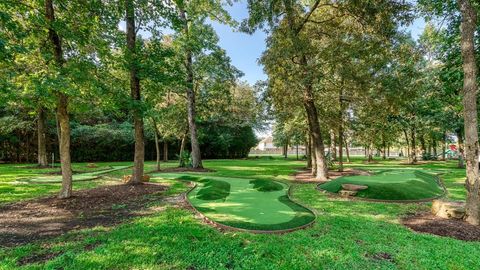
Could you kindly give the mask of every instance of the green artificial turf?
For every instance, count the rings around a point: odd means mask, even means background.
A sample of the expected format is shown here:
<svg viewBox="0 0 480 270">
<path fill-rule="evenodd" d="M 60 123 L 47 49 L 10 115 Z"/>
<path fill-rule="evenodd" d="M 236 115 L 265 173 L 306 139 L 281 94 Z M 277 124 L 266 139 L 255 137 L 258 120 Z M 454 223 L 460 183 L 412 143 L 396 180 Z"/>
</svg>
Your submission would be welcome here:
<svg viewBox="0 0 480 270">
<path fill-rule="evenodd" d="M 186 179 L 197 182 L 197 187 L 189 193 L 188 198 L 194 207 L 210 219 L 222 224 L 243 229 L 262 230 L 279 230 L 290 229 L 304 225 L 309 223 L 315 219 L 314 214 L 307 209 L 291 201 L 286 194 L 288 191 L 288 186 L 282 183 L 270 180 L 226 177 L 200 176 L 169 174 L 159 174 L 158 176 L 165 178 L 175 178 Z"/>
<path fill-rule="evenodd" d="M 72 175 L 72 181 L 85 181 L 97 179 L 103 175 L 113 172 L 126 169 L 131 166 L 111 166 L 110 168 L 91 172 L 75 174 Z M 19 182 L 23 182 L 40 184 L 45 183 L 62 183 L 62 175 L 50 175 L 48 176 L 39 176 L 31 178 L 24 179 L 20 179 Z"/>
<path fill-rule="evenodd" d="M 349 176 L 341 177 L 326 183 L 319 186 L 322 189 L 330 192 L 337 193 L 342 189 L 342 184 L 349 184 L 366 185 L 369 189 L 359 191 L 356 196 L 363 198 L 383 200 L 420 200 L 438 197 L 443 195 L 444 191 L 437 179 L 437 176 L 416 170 L 411 170 L 392 169 L 388 170 L 378 170 L 373 175 L 367 176 Z"/>
</svg>

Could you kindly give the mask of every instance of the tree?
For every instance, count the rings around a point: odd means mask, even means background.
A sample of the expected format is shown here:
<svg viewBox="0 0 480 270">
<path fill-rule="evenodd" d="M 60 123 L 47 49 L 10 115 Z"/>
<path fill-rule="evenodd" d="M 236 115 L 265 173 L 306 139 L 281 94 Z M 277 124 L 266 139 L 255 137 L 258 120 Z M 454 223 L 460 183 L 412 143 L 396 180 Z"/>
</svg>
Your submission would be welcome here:
<svg viewBox="0 0 480 270">
<path fill-rule="evenodd" d="M 467 194 L 466 215 L 466 221 L 474 225 L 480 225 L 480 189 L 479 166 L 479 156 L 478 127 L 477 99 L 478 85 L 477 80 L 478 70 L 476 62 L 474 37 L 477 26 L 477 11 L 473 5 L 469 0 L 458 0 L 458 3 L 462 18 L 461 31 L 461 43 L 463 63 L 464 80 L 463 89 L 464 122 L 465 128 L 465 145 L 466 167 L 467 178 L 466 183 Z"/>
<path fill-rule="evenodd" d="M 185 73 L 184 85 L 187 99 L 187 111 L 189 131 L 190 135 L 192 166 L 194 168 L 202 168 L 201 154 L 197 132 L 197 115 L 196 94 L 195 89 L 197 85 L 195 70 L 195 59 L 199 56 L 207 52 L 204 50 L 215 49 L 218 39 L 213 29 L 205 23 L 207 17 L 213 18 L 223 23 L 231 23 L 230 17 L 223 7 L 221 1 L 217 0 L 212 1 L 196 0 L 175 0 L 174 4 L 177 12 L 171 16 L 172 27 L 177 33 L 177 38 L 179 46 L 178 51 L 183 58 Z"/>
<path fill-rule="evenodd" d="M 131 183 L 136 184 L 141 183 L 143 178 L 144 164 L 145 153 L 144 144 L 144 129 L 143 116 L 140 108 L 138 108 L 141 98 L 140 79 L 138 75 L 138 64 L 136 48 L 136 34 L 138 30 L 135 25 L 135 5 L 133 0 L 126 0 L 125 5 L 127 40 L 127 45 L 126 56 L 129 67 L 130 75 L 130 80 L 131 98 L 136 106 L 133 110 L 133 114 L 135 133 L 135 139 L 134 162 L 133 173 Z"/>
<path fill-rule="evenodd" d="M 62 174 L 62 187 L 58 198 L 70 198 L 72 191 L 72 174 L 70 150 L 70 120 L 68 110 L 68 105 L 69 99 L 66 93 L 59 91 L 56 93 L 57 97 L 57 116 L 60 128 L 59 135 L 60 133 L 59 139 L 60 155 Z M 62 42 L 54 27 L 55 23 L 55 12 L 53 4 L 53 0 L 45 0 L 45 17 L 48 24 L 48 36 L 56 67 L 61 70 L 63 68 L 65 61 L 63 54 Z"/>
</svg>

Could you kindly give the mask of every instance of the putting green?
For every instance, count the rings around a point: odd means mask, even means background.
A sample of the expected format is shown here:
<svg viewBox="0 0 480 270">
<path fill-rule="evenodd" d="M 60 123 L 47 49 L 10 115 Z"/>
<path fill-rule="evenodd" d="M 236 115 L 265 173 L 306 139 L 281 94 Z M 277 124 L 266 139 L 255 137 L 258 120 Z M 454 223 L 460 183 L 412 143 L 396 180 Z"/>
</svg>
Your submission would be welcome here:
<svg viewBox="0 0 480 270">
<path fill-rule="evenodd" d="M 233 227 L 252 230 L 279 230 L 292 229 L 310 223 L 315 219 L 315 215 L 308 209 L 291 201 L 287 196 L 288 188 L 286 184 L 275 181 L 254 179 L 223 177 L 170 174 L 157 174 L 160 178 L 165 178 L 187 180 L 196 182 L 197 186 L 188 194 L 188 199 L 192 205 L 209 219 L 221 224 Z"/>
<path fill-rule="evenodd" d="M 111 168 L 109 169 L 102 170 L 85 173 L 76 174 L 72 175 L 72 180 L 75 181 L 84 181 L 93 180 L 99 178 L 101 175 L 115 171 L 125 169 L 130 167 L 132 166 L 111 166 Z M 22 182 L 39 184 L 46 183 L 61 183 L 62 181 L 62 176 L 60 175 L 52 175 L 48 176 L 41 176 L 33 178 L 25 179 L 20 179 L 16 181 L 18 182 Z"/>
<path fill-rule="evenodd" d="M 337 193 L 342 189 L 341 184 L 349 184 L 366 185 L 369 189 L 359 191 L 356 196 L 362 198 L 384 200 L 423 200 L 438 197 L 444 195 L 444 190 L 437 176 L 417 170 L 384 170 L 375 172 L 372 176 L 347 176 L 338 178 L 324 184 L 319 185 L 319 188 L 330 192 Z"/>
</svg>

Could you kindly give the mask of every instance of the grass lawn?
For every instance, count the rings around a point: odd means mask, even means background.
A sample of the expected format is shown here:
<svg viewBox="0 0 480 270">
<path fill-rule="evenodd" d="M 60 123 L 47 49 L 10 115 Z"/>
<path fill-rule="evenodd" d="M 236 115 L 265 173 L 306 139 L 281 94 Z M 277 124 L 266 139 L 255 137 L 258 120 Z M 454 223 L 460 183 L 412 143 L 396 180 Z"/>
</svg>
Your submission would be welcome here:
<svg viewBox="0 0 480 270">
<path fill-rule="evenodd" d="M 159 177 L 170 179 L 181 179 L 193 181 L 197 183 L 197 187 L 188 194 L 188 199 L 196 209 L 204 214 L 208 218 L 221 224 L 244 229 L 257 230 L 281 230 L 290 229 L 308 224 L 315 219 L 315 215 L 307 209 L 291 201 L 287 195 L 288 189 L 288 185 L 280 182 L 270 180 L 241 178 L 206 176 L 175 174 L 158 174 Z"/>
<path fill-rule="evenodd" d="M 341 177 L 321 185 L 319 187 L 324 190 L 334 193 L 338 193 L 342 188 L 342 184 L 352 184 L 369 186 L 367 190 L 358 191 L 357 197 L 381 200 L 420 200 L 438 197 L 443 195 L 444 191 L 434 175 L 417 170 L 388 169 L 376 172 L 372 175 L 366 176 L 349 176 Z"/>
<path fill-rule="evenodd" d="M 221 232 L 203 223 L 194 217 L 190 211 L 171 205 L 163 205 L 152 215 L 132 219 L 115 227 L 99 227 L 67 233 L 61 237 L 11 248 L 0 248 L 0 269 L 223 269 L 478 269 L 480 262 L 480 243 L 416 233 L 399 224 L 399 218 L 409 213 L 428 209 L 429 204 L 406 204 L 376 203 L 332 198 L 315 190 L 315 184 L 294 184 L 292 194 L 294 199 L 318 212 L 317 222 L 311 228 L 281 235 L 267 235 L 236 232 Z M 257 160 L 225 160 L 205 161 L 204 166 L 216 170 L 211 176 L 287 181 L 296 168 L 304 166 L 302 161 L 261 158 Z M 369 169 L 406 169 L 441 172 L 448 191 L 448 196 L 453 199 L 464 199 L 465 193 L 463 186 L 466 171 L 455 168 L 455 162 L 437 162 L 413 166 L 405 166 L 396 161 L 381 161 L 377 164 L 365 165 L 359 160 L 347 165 Z M 11 185 L 17 177 L 34 176 L 39 174 L 11 165 L 0 165 L 0 188 L 13 188 L 13 190 L 0 190 L 3 203 L 52 194 L 60 189 L 58 184 L 32 185 Z M 102 184 L 107 180 L 74 183 L 76 188 L 87 188 Z M 37 263 L 19 266 L 21 262 L 33 256 L 44 258 Z M 168 195 L 188 189 L 185 185 L 177 185 Z M 155 178 L 159 182 L 172 181 Z M 124 165 L 125 162 L 107 165 Z M 173 162 L 166 166 L 175 166 Z"/>
</svg>

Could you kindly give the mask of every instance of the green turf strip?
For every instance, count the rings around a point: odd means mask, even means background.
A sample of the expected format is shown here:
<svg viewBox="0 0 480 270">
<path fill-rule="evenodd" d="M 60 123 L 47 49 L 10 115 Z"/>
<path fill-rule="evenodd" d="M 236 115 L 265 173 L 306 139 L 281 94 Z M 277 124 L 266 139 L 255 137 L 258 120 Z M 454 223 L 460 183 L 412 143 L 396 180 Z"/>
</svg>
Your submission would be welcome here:
<svg viewBox="0 0 480 270">
<path fill-rule="evenodd" d="M 444 191 L 437 179 L 436 176 L 416 170 L 381 170 L 370 176 L 347 176 L 336 179 L 321 185 L 319 187 L 324 190 L 335 193 L 340 192 L 342 184 L 355 184 L 368 186 L 368 189 L 358 192 L 357 197 L 382 200 L 417 200 L 433 198 L 443 195 Z"/>
<path fill-rule="evenodd" d="M 85 173 L 75 174 L 72 176 L 72 180 L 75 181 L 84 181 L 93 180 L 99 178 L 101 175 L 106 174 L 111 172 L 125 169 L 132 166 L 111 166 L 111 168 L 109 169 L 102 170 Z M 62 176 L 60 175 L 53 175 L 49 176 L 42 176 L 26 179 L 21 179 L 17 182 L 36 183 L 61 183 L 62 181 Z"/>
<path fill-rule="evenodd" d="M 193 191 L 189 193 L 188 198 L 194 207 L 210 219 L 222 224 L 243 229 L 260 230 L 278 230 L 289 229 L 301 226 L 307 224 L 315 219 L 314 214 L 309 210 L 291 201 L 287 196 L 288 186 L 282 183 L 270 180 L 264 180 L 239 178 L 204 176 L 181 175 L 175 174 L 156 174 L 162 178 L 170 178 L 188 180 L 196 182 L 197 186 Z"/>
</svg>

